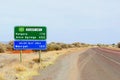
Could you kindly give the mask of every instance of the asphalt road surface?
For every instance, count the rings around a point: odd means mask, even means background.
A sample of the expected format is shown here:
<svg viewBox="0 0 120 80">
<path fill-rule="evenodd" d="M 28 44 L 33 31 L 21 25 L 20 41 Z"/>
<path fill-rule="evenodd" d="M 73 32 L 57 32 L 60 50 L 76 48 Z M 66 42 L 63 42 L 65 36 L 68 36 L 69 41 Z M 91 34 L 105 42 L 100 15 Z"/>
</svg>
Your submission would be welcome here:
<svg viewBox="0 0 120 80">
<path fill-rule="evenodd" d="M 41 76 L 37 76 L 33 77 L 33 80 L 120 80 L 120 53 L 119 51 L 115 51 L 107 49 L 99 48 L 92 48 L 85 51 L 82 51 L 77 53 L 73 53 L 66 56 L 60 56 L 62 57 L 55 62 L 57 63 L 49 67 L 42 71 L 39 72 L 41 72 Z"/>
</svg>

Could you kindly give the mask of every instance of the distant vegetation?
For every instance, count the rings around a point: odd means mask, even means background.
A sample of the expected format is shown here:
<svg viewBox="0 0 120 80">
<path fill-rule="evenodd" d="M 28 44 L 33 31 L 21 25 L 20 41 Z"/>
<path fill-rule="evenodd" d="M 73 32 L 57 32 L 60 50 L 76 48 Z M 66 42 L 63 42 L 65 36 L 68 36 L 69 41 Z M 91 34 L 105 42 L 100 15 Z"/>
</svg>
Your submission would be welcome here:
<svg viewBox="0 0 120 80">
<path fill-rule="evenodd" d="M 58 50 L 70 48 L 81 47 L 88 47 L 90 45 L 88 44 L 76 42 L 71 44 L 59 43 L 52 42 L 50 43 L 49 43 L 47 47 L 47 51 Z"/>
<path fill-rule="evenodd" d="M 101 47 L 116 47 L 120 48 L 120 41 L 118 44 L 112 43 L 114 44 L 95 44 L 97 45 L 88 44 L 84 43 L 76 42 L 70 44 L 62 43 L 50 42 L 52 43 L 47 44 L 47 50 L 46 51 L 60 50 L 64 49 L 73 48 L 86 47 L 92 46 Z M 0 53 L 3 53 L 7 51 L 13 51 L 14 50 L 13 47 L 13 41 L 11 41 L 7 44 L 0 43 Z M 35 51 L 37 50 L 32 50 Z"/>
<path fill-rule="evenodd" d="M 87 47 L 91 45 L 89 44 L 83 43 L 75 42 L 71 44 L 61 43 L 52 42 L 48 44 L 47 47 L 47 51 L 59 50 L 71 48 L 80 47 Z M 0 43 L 0 53 L 3 53 L 7 51 L 10 51 L 14 50 L 13 47 L 13 41 L 11 41 L 7 44 Z M 34 49 L 33 51 L 35 51 Z"/>
<path fill-rule="evenodd" d="M 111 45 L 105 44 L 97 44 L 98 47 L 109 47 Z"/>
</svg>

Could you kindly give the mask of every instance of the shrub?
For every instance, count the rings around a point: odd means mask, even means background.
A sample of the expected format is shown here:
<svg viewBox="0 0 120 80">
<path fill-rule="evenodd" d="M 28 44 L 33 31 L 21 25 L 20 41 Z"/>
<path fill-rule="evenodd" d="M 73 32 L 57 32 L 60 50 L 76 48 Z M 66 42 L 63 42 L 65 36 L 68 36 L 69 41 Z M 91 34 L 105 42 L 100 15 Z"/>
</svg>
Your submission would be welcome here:
<svg viewBox="0 0 120 80">
<path fill-rule="evenodd" d="M 76 46 L 72 44 L 68 44 L 68 48 L 74 48 Z"/>
<path fill-rule="evenodd" d="M 6 46 L 4 44 L 0 43 L 0 53 L 4 53 L 6 50 Z"/>
<path fill-rule="evenodd" d="M 6 49 L 9 50 L 13 50 L 13 46 L 9 45 L 6 45 Z"/>
<path fill-rule="evenodd" d="M 48 51 L 57 50 L 61 50 L 63 48 L 61 46 L 55 43 L 51 43 L 47 45 L 47 49 Z"/>
<path fill-rule="evenodd" d="M 103 47 L 103 44 L 97 44 L 98 47 Z"/>
<path fill-rule="evenodd" d="M 13 46 L 14 42 L 12 41 L 10 41 L 7 45 L 7 47 L 6 45 L 7 50 L 13 50 Z"/>
<path fill-rule="evenodd" d="M 61 50 L 63 48 L 59 45 L 54 45 L 54 50 Z"/>
<path fill-rule="evenodd" d="M 38 63 L 40 62 L 39 58 L 35 58 L 31 60 L 35 62 Z"/>
<path fill-rule="evenodd" d="M 74 45 L 76 47 L 81 47 L 81 44 L 78 42 L 76 42 L 71 45 Z"/>
<path fill-rule="evenodd" d="M 118 48 L 120 48 L 120 42 L 117 44 Z"/>
<path fill-rule="evenodd" d="M 63 44 L 65 43 L 61 44 L 61 47 L 64 48 L 69 48 L 68 44 Z"/>
<path fill-rule="evenodd" d="M 114 43 L 110 45 L 113 47 L 116 47 L 116 44 Z"/>
<path fill-rule="evenodd" d="M 47 45 L 47 50 L 50 51 L 54 50 L 54 45 L 50 44 Z"/>
</svg>

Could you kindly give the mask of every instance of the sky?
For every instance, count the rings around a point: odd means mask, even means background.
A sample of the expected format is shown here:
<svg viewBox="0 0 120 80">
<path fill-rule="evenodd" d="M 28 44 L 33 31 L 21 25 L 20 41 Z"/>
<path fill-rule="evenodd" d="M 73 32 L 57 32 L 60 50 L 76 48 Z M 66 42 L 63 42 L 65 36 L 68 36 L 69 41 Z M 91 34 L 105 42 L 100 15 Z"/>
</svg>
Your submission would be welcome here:
<svg viewBox="0 0 120 80">
<path fill-rule="evenodd" d="M 63 42 L 67 43 L 78 42 L 92 43 L 96 44 L 97 43 L 105 43 L 109 44 L 116 43 L 120 41 L 120 0 L 0 0 L 0 41 L 7 41 L 14 40 L 14 26 L 20 26 L 18 25 L 27 26 L 47 26 L 47 41 L 50 42 Z"/>
</svg>

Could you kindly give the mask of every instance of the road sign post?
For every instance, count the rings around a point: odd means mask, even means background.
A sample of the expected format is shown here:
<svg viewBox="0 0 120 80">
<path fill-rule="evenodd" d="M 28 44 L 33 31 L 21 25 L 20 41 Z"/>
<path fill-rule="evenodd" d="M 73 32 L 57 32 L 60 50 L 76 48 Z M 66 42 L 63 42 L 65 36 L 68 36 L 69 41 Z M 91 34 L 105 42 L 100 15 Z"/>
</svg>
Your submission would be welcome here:
<svg viewBox="0 0 120 80">
<path fill-rule="evenodd" d="M 41 62 L 41 50 L 46 50 L 47 45 L 46 40 L 47 36 L 46 27 L 44 26 L 16 26 L 14 29 L 14 40 L 15 38 L 14 45 L 14 49 L 16 50 L 20 50 L 20 62 L 22 62 L 22 50 L 29 50 L 27 49 L 32 50 L 40 50 L 39 53 L 39 62 Z"/>
<path fill-rule="evenodd" d="M 41 63 L 41 49 L 39 52 L 39 63 Z"/>
<path fill-rule="evenodd" d="M 22 49 L 20 52 L 20 62 L 22 62 Z"/>
</svg>

